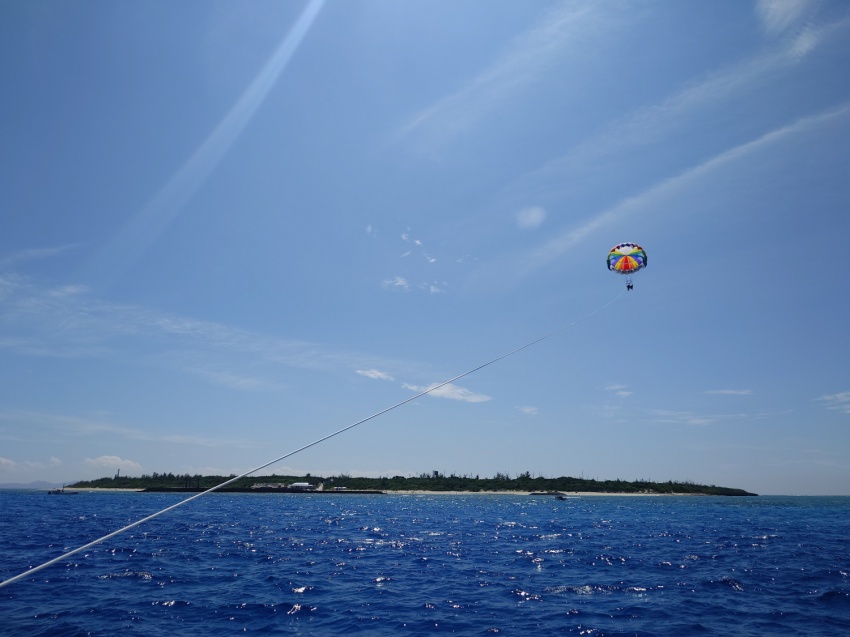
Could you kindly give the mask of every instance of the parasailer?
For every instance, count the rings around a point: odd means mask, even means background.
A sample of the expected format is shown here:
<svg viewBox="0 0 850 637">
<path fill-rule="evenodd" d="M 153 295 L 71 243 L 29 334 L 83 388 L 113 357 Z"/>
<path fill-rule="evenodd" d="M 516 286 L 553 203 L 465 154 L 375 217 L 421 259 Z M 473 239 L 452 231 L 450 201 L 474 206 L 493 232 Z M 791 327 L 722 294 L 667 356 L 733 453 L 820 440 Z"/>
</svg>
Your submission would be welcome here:
<svg viewBox="0 0 850 637">
<path fill-rule="evenodd" d="M 630 276 L 643 268 L 647 266 L 647 255 L 644 249 L 639 245 L 632 243 L 620 243 L 610 250 L 607 259 L 607 263 L 608 269 L 614 272 L 628 276 L 626 283 L 627 290 L 632 290 L 634 285 Z"/>
</svg>

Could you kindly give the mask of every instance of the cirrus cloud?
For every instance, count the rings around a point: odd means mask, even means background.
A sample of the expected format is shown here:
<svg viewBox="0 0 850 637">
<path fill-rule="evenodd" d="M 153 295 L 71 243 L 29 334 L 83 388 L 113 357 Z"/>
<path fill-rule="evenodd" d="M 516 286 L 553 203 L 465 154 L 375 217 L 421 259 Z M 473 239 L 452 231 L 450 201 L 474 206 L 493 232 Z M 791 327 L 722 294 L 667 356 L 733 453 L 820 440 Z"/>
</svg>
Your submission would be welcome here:
<svg viewBox="0 0 850 637">
<path fill-rule="evenodd" d="M 603 388 L 607 391 L 613 392 L 615 395 L 621 398 L 626 398 L 634 393 L 633 391 L 628 391 L 627 389 L 628 385 L 626 385 L 615 383 L 613 383 L 608 385 Z"/>
<path fill-rule="evenodd" d="M 545 221 L 547 214 L 546 210 L 539 206 L 533 206 L 525 208 L 516 214 L 517 226 L 521 229 L 536 229 Z"/>
<path fill-rule="evenodd" d="M 845 413 L 850 414 L 850 391 L 846 391 L 834 394 L 821 396 L 818 400 L 824 403 L 827 409 L 839 411 Z"/>
<path fill-rule="evenodd" d="M 756 15 L 762 23 L 764 31 L 771 36 L 778 35 L 799 24 L 801 20 L 814 4 L 809 0 L 759 0 L 755 5 Z"/>
<path fill-rule="evenodd" d="M 356 370 L 355 373 L 372 379 L 392 381 L 394 379 L 391 375 L 376 369 L 372 369 L 368 370 Z"/>
<path fill-rule="evenodd" d="M 418 392 L 427 392 L 431 396 L 473 403 L 485 402 L 493 399 L 489 396 L 475 393 L 468 389 L 450 383 L 440 386 L 433 384 L 426 387 L 413 385 L 404 383 L 404 387 L 410 390 Z"/>
</svg>

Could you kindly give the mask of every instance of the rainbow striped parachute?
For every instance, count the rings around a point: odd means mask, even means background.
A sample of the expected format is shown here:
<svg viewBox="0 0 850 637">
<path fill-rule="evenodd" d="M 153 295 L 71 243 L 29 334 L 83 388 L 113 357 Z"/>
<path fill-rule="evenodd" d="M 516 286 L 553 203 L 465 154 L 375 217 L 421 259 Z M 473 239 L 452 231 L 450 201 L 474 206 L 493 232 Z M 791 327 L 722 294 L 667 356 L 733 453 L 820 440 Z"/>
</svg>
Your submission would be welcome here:
<svg viewBox="0 0 850 637">
<path fill-rule="evenodd" d="M 609 270 L 621 274 L 630 275 L 647 266 L 647 254 L 641 246 L 633 243 L 623 243 L 615 246 L 610 251 L 607 258 L 607 265 Z"/>
</svg>

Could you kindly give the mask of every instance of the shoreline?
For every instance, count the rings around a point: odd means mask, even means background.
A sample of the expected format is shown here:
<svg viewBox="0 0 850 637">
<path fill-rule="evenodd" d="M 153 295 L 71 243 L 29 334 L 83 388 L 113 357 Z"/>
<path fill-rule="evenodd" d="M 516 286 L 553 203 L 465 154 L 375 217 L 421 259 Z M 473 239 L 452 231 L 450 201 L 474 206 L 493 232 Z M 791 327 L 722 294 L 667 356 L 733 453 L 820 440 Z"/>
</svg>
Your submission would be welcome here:
<svg viewBox="0 0 850 637">
<path fill-rule="evenodd" d="M 620 496 L 631 497 L 657 497 L 680 496 L 702 496 L 708 494 L 678 493 L 640 493 L 618 492 L 577 492 L 563 491 L 548 493 L 521 491 L 432 491 L 410 490 L 395 490 L 384 492 L 388 494 L 409 495 L 516 495 L 555 498 L 559 496 L 568 497 Z"/>
<path fill-rule="evenodd" d="M 509 495 L 542 497 L 555 498 L 559 496 L 566 497 L 597 497 L 606 496 L 639 497 L 697 497 L 710 495 L 698 493 L 641 493 L 619 492 L 593 492 L 581 491 L 577 492 L 563 491 L 548 493 L 525 491 L 439 491 L 417 490 L 387 490 L 373 493 L 383 495 L 431 496 L 492 495 L 504 496 Z M 147 493 L 144 489 L 130 488 L 113 488 L 82 487 L 78 488 L 66 488 L 67 492 L 120 493 Z M 329 494 L 338 495 L 363 495 L 356 492 L 337 492 L 317 490 L 299 492 L 287 491 L 278 493 L 282 495 L 303 495 L 316 494 L 325 495 Z M 213 493 L 231 494 L 246 493 L 222 490 Z M 173 493 L 185 494 L 191 492 L 175 490 Z M 269 491 L 258 491 L 257 494 L 267 494 Z M 170 493 L 167 491 L 148 492 L 149 493 Z"/>
</svg>

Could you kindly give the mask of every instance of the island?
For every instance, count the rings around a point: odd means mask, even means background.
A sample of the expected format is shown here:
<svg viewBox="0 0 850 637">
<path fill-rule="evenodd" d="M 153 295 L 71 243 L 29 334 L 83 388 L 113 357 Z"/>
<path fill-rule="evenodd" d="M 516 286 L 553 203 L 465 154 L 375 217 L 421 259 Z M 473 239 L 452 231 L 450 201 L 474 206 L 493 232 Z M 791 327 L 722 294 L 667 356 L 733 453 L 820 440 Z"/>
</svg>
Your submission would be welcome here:
<svg viewBox="0 0 850 637">
<path fill-rule="evenodd" d="M 532 476 L 528 471 L 513 477 L 499 472 L 493 477 L 446 475 L 438 471 L 414 476 L 400 476 L 372 478 L 343 475 L 324 477 L 308 474 L 301 476 L 269 475 L 244 477 L 218 490 L 222 492 L 251 493 L 368 494 L 414 492 L 455 493 L 526 493 L 534 495 L 593 494 L 755 496 L 743 489 L 699 484 L 688 481 L 671 481 L 663 482 L 645 481 L 604 480 L 570 477 L 549 478 Z M 68 484 L 67 489 L 105 489 L 153 492 L 203 492 L 235 477 L 229 476 L 152 473 L 136 477 L 118 475 Z"/>
</svg>

